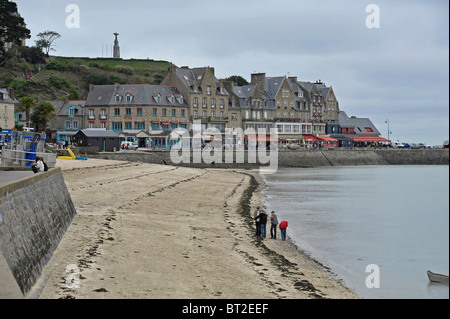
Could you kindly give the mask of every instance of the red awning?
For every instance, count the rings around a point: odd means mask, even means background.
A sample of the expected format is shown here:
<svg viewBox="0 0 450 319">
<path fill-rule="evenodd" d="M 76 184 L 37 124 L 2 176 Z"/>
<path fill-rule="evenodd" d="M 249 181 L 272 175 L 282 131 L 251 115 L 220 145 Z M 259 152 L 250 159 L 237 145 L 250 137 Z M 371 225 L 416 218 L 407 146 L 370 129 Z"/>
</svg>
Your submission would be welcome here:
<svg viewBox="0 0 450 319">
<path fill-rule="evenodd" d="M 358 136 L 356 137 L 350 137 L 352 138 L 354 142 L 391 142 L 391 140 L 386 139 L 382 137 L 376 136 Z"/>
<path fill-rule="evenodd" d="M 259 135 L 246 135 L 245 138 L 251 140 L 261 142 L 278 142 L 278 139 L 277 139 L 270 135 L 261 135 L 257 134 Z"/>
<path fill-rule="evenodd" d="M 307 140 L 317 141 L 318 139 L 312 135 L 303 135 L 303 137 L 306 141 Z"/>
<path fill-rule="evenodd" d="M 333 142 L 338 142 L 338 140 L 330 137 L 328 136 L 318 136 L 318 139 L 322 141 Z"/>
<path fill-rule="evenodd" d="M 170 125 L 170 123 L 168 122 L 161 122 L 162 125 Z"/>
</svg>

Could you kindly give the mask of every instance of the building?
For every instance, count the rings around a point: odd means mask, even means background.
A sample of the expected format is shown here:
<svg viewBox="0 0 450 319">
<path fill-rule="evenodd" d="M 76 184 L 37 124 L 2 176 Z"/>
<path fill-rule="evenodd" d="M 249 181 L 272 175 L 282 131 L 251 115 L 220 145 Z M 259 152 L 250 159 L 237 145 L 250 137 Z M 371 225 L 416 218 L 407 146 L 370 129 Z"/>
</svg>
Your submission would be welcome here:
<svg viewBox="0 0 450 319">
<path fill-rule="evenodd" d="M 339 111 L 339 121 L 341 129 L 341 134 L 348 138 L 352 138 L 354 146 L 358 146 L 363 147 L 371 145 L 375 145 L 379 143 L 390 143 L 391 141 L 380 136 L 381 134 L 369 118 L 358 118 L 355 116 L 348 117 L 345 111 Z"/>
<path fill-rule="evenodd" d="M 100 152 L 109 152 L 118 151 L 120 148 L 120 140 L 119 136 L 116 132 L 104 129 L 85 129 L 77 132 L 73 137 L 73 142 L 82 147 L 97 147 Z"/>
<path fill-rule="evenodd" d="M 168 74 L 161 84 L 175 87 L 185 99 L 186 102 L 189 107 L 190 115 L 189 119 L 191 124 L 195 121 L 201 121 L 201 129 L 205 130 L 209 128 L 214 128 L 224 132 L 227 127 L 233 126 L 233 122 L 237 123 L 237 119 L 233 118 L 228 105 L 230 94 L 225 88 L 223 83 L 218 80 L 215 76 L 215 72 L 214 68 L 206 67 L 190 69 L 189 67 L 176 68 L 173 64 Z"/>
<path fill-rule="evenodd" d="M 86 128 L 86 120 L 85 105 L 86 101 L 48 101 L 55 107 L 56 118 L 50 122 L 48 132 L 52 132 L 51 139 L 59 143 L 67 141 L 71 145 L 73 137 L 77 132 Z"/>
<path fill-rule="evenodd" d="M 13 89 L 8 89 L 0 88 L 0 128 L 6 130 L 10 130 L 14 129 L 15 125 L 15 107 L 19 103 L 15 98 Z"/>
<path fill-rule="evenodd" d="M 159 85 L 117 85 L 91 86 L 85 106 L 86 118 L 86 128 L 101 128 L 113 131 L 122 135 L 123 140 L 140 139 L 138 144 L 143 145 L 149 144 L 149 137 L 142 137 L 142 131 L 153 135 L 177 128 L 190 129 L 190 109 L 185 97 L 174 87 Z M 140 133 L 140 137 L 135 136 Z"/>
</svg>

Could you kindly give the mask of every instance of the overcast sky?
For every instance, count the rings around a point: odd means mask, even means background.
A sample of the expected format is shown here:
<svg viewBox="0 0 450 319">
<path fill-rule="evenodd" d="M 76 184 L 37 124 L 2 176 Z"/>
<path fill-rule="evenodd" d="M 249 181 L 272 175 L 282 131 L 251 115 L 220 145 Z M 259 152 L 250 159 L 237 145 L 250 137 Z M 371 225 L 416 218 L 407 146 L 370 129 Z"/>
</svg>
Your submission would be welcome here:
<svg viewBox="0 0 450 319">
<path fill-rule="evenodd" d="M 296 76 L 303 81 L 321 80 L 333 88 L 343 110 L 350 116 L 369 117 L 386 138 L 388 134 L 388 126 L 384 121 L 389 120 L 393 141 L 440 144 L 449 137 L 449 4 L 448 0 L 414 1 L 372 0 L 368 1 L 354 0 L 335 1 L 319 0 L 139 0 L 120 1 L 86 0 L 15 0 L 20 12 L 32 33 L 26 45 L 33 46 L 38 33 L 47 30 L 58 31 L 63 36 L 57 41 L 54 54 L 62 56 L 95 57 L 112 56 L 113 33 L 118 31 L 122 58 L 146 58 L 169 61 L 179 66 L 199 67 L 214 66 L 218 79 L 238 74 L 249 80 L 252 72 L 264 72 L 269 76 Z M 68 15 L 66 9 L 72 3 L 80 8 L 80 28 L 67 28 L 66 21 Z M 380 10 L 379 28 L 367 28 L 366 19 L 375 12 L 365 12 L 368 4 L 376 4 Z"/>
</svg>

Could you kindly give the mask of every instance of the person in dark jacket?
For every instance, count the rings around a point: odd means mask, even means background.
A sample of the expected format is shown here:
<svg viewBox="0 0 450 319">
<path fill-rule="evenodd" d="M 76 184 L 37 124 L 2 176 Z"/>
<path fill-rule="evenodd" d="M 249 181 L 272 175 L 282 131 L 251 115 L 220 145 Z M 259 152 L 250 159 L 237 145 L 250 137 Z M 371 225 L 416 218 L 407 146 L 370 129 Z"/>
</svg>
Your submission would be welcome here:
<svg viewBox="0 0 450 319">
<path fill-rule="evenodd" d="M 270 216 L 271 226 L 270 230 L 271 236 L 272 239 L 276 239 L 277 233 L 277 229 L 278 221 L 277 216 L 276 216 L 274 211 L 272 211 Z"/>
<path fill-rule="evenodd" d="M 256 236 L 260 236 L 261 235 L 260 218 L 259 216 L 261 212 L 260 207 L 257 207 L 257 208 L 254 214 L 254 218 L 256 226 Z"/>
<path fill-rule="evenodd" d="M 260 216 L 260 222 L 261 232 L 261 236 L 262 238 L 266 238 L 266 226 L 268 218 L 266 217 L 268 217 L 264 210 L 262 210 L 259 216 Z"/>
</svg>

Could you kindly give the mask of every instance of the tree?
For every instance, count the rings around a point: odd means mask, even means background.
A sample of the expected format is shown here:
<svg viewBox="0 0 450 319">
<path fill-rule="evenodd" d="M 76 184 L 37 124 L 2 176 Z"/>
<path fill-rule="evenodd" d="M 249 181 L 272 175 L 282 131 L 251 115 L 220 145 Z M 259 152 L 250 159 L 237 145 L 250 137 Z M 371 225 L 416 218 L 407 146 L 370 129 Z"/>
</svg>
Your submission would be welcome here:
<svg viewBox="0 0 450 319">
<path fill-rule="evenodd" d="M 51 120 L 56 117 L 56 112 L 54 107 L 51 103 L 47 102 L 43 102 L 34 108 L 34 112 L 31 116 L 31 120 L 33 124 L 36 131 L 36 132 L 41 131 L 39 130 L 45 131 L 47 127 L 47 123 Z"/>
<path fill-rule="evenodd" d="M 29 29 L 27 29 L 24 20 L 18 12 L 16 3 L 11 1 L 5 0 L 0 0 L 0 52 L 4 54 L 4 44 L 9 42 L 20 46 L 23 40 L 31 38 L 31 33 Z"/>
<path fill-rule="evenodd" d="M 25 112 L 26 114 L 26 126 L 29 126 L 30 122 L 30 110 L 34 108 L 36 105 L 35 99 L 32 97 L 25 96 L 20 99 L 20 105 L 17 109 L 18 112 Z"/>
<path fill-rule="evenodd" d="M 39 38 L 36 42 L 36 46 L 40 48 L 45 51 L 45 53 L 48 58 L 50 50 L 51 51 L 55 51 L 56 50 L 52 47 L 54 42 L 55 41 L 62 36 L 57 32 L 48 30 L 40 33 L 36 36 Z"/>
<path fill-rule="evenodd" d="M 250 84 L 241 76 L 237 75 L 234 75 L 220 81 L 231 81 L 235 82 L 238 86 L 242 86 Z"/>
</svg>

